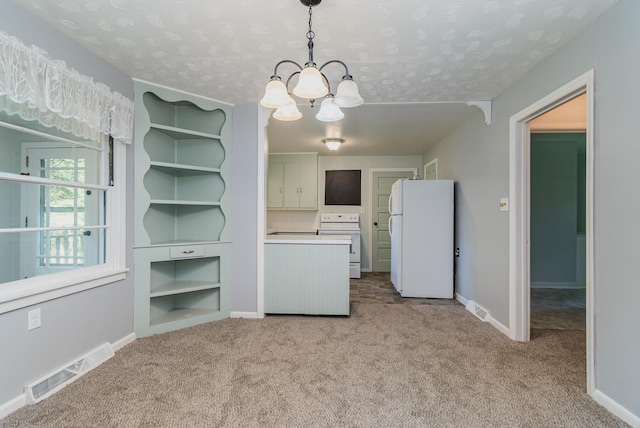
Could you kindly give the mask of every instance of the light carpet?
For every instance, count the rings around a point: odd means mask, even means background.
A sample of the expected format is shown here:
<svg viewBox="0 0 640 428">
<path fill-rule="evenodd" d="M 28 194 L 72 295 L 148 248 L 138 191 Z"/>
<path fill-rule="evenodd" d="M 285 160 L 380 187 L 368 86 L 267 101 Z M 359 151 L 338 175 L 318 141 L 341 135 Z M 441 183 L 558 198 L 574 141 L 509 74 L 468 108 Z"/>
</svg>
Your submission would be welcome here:
<svg viewBox="0 0 640 428">
<path fill-rule="evenodd" d="M 483 323 L 460 306 L 416 305 L 389 305 L 353 303 L 351 317 L 269 316 L 262 320 L 229 319 L 141 339 L 124 347 L 110 360 L 43 402 L 22 408 L 0 421 L 2 427 L 415 427 L 620 427 L 626 425 L 591 399 L 585 392 L 585 332 L 568 330 L 536 330 L 530 343 L 513 342 L 487 323 Z"/>
</svg>

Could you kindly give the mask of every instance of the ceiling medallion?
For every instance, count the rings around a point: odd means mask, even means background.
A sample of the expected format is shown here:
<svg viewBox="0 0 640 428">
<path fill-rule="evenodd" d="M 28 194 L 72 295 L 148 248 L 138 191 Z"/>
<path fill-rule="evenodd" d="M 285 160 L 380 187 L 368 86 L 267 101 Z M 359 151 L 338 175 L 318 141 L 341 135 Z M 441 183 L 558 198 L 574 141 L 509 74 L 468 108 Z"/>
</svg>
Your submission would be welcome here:
<svg viewBox="0 0 640 428">
<path fill-rule="evenodd" d="M 302 117 L 295 100 L 289 90 L 289 83 L 297 75 L 298 81 L 293 90 L 293 95 L 307 100 L 313 108 L 316 100 L 323 99 L 320 110 L 316 116 L 319 121 L 332 122 L 342 119 L 344 114 L 339 107 L 346 108 L 360 106 L 364 101 L 359 93 L 357 85 L 349 73 L 347 65 L 342 61 L 336 59 L 327 61 L 319 67 L 314 63 L 313 52 L 315 34 L 312 29 L 312 8 L 320 4 L 321 0 L 300 0 L 302 4 L 309 7 L 309 24 L 306 36 L 308 40 L 308 61 L 302 66 L 296 62 L 288 59 L 278 62 L 266 87 L 264 96 L 259 103 L 268 108 L 275 108 L 273 115 L 275 119 L 287 121 L 297 120 Z M 331 92 L 330 84 L 326 76 L 322 71 L 328 64 L 337 64 L 344 67 L 345 72 L 335 94 Z M 292 64 L 298 69 L 287 77 L 285 84 L 278 73 L 278 67 L 284 63 Z"/>
</svg>

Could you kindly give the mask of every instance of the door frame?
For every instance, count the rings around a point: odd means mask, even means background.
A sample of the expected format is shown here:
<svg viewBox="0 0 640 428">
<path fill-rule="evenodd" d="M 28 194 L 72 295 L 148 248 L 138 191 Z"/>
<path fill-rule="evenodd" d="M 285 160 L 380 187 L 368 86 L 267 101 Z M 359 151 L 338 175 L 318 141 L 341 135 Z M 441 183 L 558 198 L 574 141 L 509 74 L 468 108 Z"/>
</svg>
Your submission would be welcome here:
<svg viewBox="0 0 640 428">
<path fill-rule="evenodd" d="M 417 168 L 405 167 L 399 167 L 395 168 L 369 168 L 368 180 L 369 182 L 369 187 L 368 191 L 369 195 L 368 220 L 368 248 L 370 249 L 368 257 L 368 269 L 362 269 L 363 272 L 372 272 L 373 262 L 372 264 L 373 256 L 373 228 L 371 215 L 373 211 L 373 174 L 376 172 L 400 172 L 409 171 L 416 175 L 418 170 Z"/>
<path fill-rule="evenodd" d="M 509 333 L 512 340 L 525 341 L 530 340 L 530 193 L 530 131 L 528 122 L 579 95 L 586 94 L 587 102 L 586 150 L 586 322 L 586 330 L 587 392 L 592 396 L 594 392 L 595 367 L 594 348 L 595 340 L 594 317 L 595 300 L 594 291 L 594 270 L 595 266 L 594 251 L 594 214 L 595 210 L 594 189 L 595 154 L 594 141 L 594 71 L 590 70 L 510 117 L 510 182 L 509 193 L 511 209 L 509 215 Z"/>
</svg>

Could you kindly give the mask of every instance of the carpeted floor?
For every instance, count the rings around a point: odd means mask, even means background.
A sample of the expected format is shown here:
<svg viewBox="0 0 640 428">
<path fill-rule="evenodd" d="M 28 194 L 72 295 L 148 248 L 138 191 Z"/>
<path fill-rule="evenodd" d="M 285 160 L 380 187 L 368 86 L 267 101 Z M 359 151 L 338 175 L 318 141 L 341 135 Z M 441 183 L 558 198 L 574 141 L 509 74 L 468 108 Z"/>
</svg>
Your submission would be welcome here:
<svg viewBox="0 0 640 428">
<path fill-rule="evenodd" d="M 487 323 L 483 323 L 458 304 L 378 304 L 353 301 L 350 317 L 268 316 L 264 319 L 228 319 L 138 340 L 124 347 L 110 360 L 37 405 L 26 406 L 0 421 L 0 427 L 437 427 L 621 427 L 626 425 L 592 400 L 585 392 L 585 332 L 572 330 L 538 330 L 534 340 L 526 343 L 513 342 Z"/>
</svg>

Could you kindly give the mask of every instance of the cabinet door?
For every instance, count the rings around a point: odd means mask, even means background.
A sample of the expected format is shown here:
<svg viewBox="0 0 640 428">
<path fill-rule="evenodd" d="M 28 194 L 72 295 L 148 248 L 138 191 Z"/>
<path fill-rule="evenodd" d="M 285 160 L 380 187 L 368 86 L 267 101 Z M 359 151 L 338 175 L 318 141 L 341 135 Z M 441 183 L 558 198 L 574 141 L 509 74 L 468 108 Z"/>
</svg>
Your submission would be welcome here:
<svg viewBox="0 0 640 428">
<path fill-rule="evenodd" d="M 284 163 L 284 208 L 299 208 L 300 204 L 300 187 L 299 182 L 300 164 L 296 163 Z"/>
<path fill-rule="evenodd" d="M 315 154 L 272 154 L 269 158 L 269 168 L 267 176 L 267 209 L 299 210 L 317 209 L 317 158 Z"/>
<path fill-rule="evenodd" d="M 299 207 L 307 209 L 317 209 L 317 181 L 316 164 L 314 163 L 306 162 L 298 164 L 299 178 Z"/>
<path fill-rule="evenodd" d="M 283 198 L 284 164 L 279 162 L 270 162 L 268 166 L 267 183 L 267 208 L 283 208 Z"/>
</svg>

